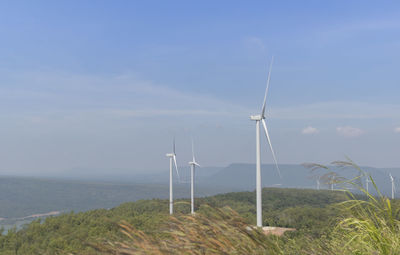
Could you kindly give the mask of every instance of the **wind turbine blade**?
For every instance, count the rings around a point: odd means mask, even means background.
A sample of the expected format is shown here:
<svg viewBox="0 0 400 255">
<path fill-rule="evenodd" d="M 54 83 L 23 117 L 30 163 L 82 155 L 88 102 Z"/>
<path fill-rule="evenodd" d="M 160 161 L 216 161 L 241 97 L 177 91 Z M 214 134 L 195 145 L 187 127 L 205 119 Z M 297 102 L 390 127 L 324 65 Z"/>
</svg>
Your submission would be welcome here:
<svg viewBox="0 0 400 255">
<path fill-rule="evenodd" d="M 269 73 L 268 71 L 267 85 L 265 93 L 264 98 L 262 109 L 261 115 L 263 118 L 265 114 L 266 102 L 267 97 L 269 88 L 271 74 L 273 61 L 274 58 L 272 57 L 270 64 Z"/>
<path fill-rule="evenodd" d="M 194 148 L 194 142 L 192 137 L 192 157 L 194 163 L 195 161 Z"/>
<path fill-rule="evenodd" d="M 178 169 L 177 164 L 176 156 L 174 155 L 173 157 L 175 168 L 178 178 L 178 179 L 180 183 L 180 177 Z"/>
<path fill-rule="evenodd" d="M 264 128 L 265 134 L 269 144 L 272 154 L 276 167 L 278 171 L 279 177 L 282 178 L 281 174 L 276 158 L 273 148 L 271 143 L 270 138 L 266 124 L 265 119 L 262 119 L 262 123 Z"/>
<path fill-rule="evenodd" d="M 197 162 L 194 162 L 194 163 L 196 166 L 201 167 Z"/>
</svg>

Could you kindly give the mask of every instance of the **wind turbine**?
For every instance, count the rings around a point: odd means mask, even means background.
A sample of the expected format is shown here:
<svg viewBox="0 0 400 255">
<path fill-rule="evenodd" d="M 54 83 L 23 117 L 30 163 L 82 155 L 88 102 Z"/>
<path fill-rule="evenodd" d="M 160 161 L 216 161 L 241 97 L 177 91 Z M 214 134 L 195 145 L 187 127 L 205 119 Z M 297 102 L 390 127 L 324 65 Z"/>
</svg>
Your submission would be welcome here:
<svg viewBox="0 0 400 255">
<path fill-rule="evenodd" d="M 269 134 L 265 120 L 265 114 L 266 102 L 270 81 L 272 67 L 273 61 L 272 57 L 268 74 L 266 91 L 265 92 L 264 99 L 262 107 L 261 114 L 255 115 L 250 116 L 250 119 L 256 121 L 256 193 L 257 223 L 257 227 L 262 227 L 262 201 L 261 166 L 261 162 L 260 141 L 260 122 L 262 123 L 269 146 L 271 150 L 274 161 L 280 177 L 281 177 L 280 171 L 277 162 L 273 148 L 271 143 Z"/>
<path fill-rule="evenodd" d="M 200 165 L 196 162 L 194 152 L 194 147 L 193 138 L 192 141 L 192 161 L 188 163 L 191 167 L 191 214 L 194 214 L 194 184 L 195 168 L 196 166 L 200 167 Z"/>
<path fill-rule="evenodd" d="M 391 196 L 393 200 L 394 198 L 395 192 L 395 188 L 394 179 L 392 175 L 391 174 L 390 172 L 389 176 L 390 174 L 391 184 Z"/>
<path fill-rule="evenodd" d="M 371 183 L 372 182 L 369 177 L 368 175 L 366 178 L 366 190 L 368 194 L 369 192 L 369 183 Z"/>
<path fill-rule="evenodd" d="M 320 180 L 319 176 L 316 180 L 317 184 L 317 190 L 320 190 Z"/>
<path fill-rule="evenodd" d="M 178 178 L 178 181 L 180 178 L 179 173 L 177 165 L 176 157 L 175 142 L 175 137 L 173 140 L 173 152 L 171 153 L 166 154 L 167 158 L 168 156 L 170 160 L 170 185 L 169 189 L 170 191 L 169 208 L 169 212 L 172 216 L 173 212 L 173 166 L 174 164 L 175 168 Z"/>
</svg>

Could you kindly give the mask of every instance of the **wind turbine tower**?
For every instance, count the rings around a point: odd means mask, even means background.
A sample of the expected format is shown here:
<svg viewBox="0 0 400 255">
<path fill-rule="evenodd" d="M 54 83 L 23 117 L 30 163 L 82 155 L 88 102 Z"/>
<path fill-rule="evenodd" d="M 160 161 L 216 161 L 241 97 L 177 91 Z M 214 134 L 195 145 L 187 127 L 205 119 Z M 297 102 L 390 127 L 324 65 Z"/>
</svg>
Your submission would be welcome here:
<svg viewBox="0 0 400 255">
<path fill-rule="evenodd" d="M 366 190 L 368 194 L 369 192 L 369 183 L 371 183 L 370 177 L 368 176 L 367 175 L 366 182 Z"/>
<path fill-rule="evenodd" d="M 331 191 L 335 190 L 334 189 L 334 185 L 336 180 L 336 174 L 333 174 L 330 178 Z"/>
<path fill-rule="evenodd" d="M 260 140 L 260 122 L 262 123 L 265 134 L 270 147 L 275 164 L 278 171 L 279 176 L 281 177 L 280 171 L 277 162 L 275 154 L 271 143 L 269 134 L 265 120 L 265 114 L 266 102 L 270 81 L 272 67 L 273 61 L 272 57 L 268 74 L 266 91 L 265 92 L 264 99 L 262 107 L 261 114 L 255 115 L 250 116 L 250 119 L 256 122 L 256 198 L 257 220 L 257 227 L 262 227 L 262 193 L 261 170 L 261 163 Z"/>
<path fill-rule="evenodd" d="M 191 167 L 191 214 L 194 214 L 194 191 L 195 187 L 194 184 L 195 172 L 195 168 L 196 166 L 200 167 L 200 165 L 196 162 L 194 152 L 194 144 L 192 139 L 192 161 L 188 163 Z"/>
<path fill-rule="evenodd" d="M 166 154 L 167 158 L 168 156 L 170 160 L 170 178 L 169 189 L 170 193 L 169 200 L 169 212 L 172 216 L 173 212 L 173 166 L 174 164 L 177 175 L 179 181 L 180 178 L 179 173 L 177 165 L 176 157 L 175 144 L 175 138 L 173 141 L 173 152 L 171 153 Z"/>
<path fill-rule="evenodd" d="M 395 193 L 395 188 L 394 179 L 392 175 L 391 174 L 390 172 L 389 176 L 390 174 L 391 184 L 391 198 L 394 199 Z"/>
</svg>

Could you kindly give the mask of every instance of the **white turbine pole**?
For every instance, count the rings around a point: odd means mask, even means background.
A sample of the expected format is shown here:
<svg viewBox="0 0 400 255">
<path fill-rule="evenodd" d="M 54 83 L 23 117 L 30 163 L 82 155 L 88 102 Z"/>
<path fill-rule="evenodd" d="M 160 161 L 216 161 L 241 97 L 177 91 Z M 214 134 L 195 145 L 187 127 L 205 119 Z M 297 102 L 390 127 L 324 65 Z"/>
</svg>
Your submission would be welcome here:
<svg viewBox="0 0 400 255">
<path fill-rule="evenodd" d="M 192 140 L 192 161 L 188 163 L 191 167 L 191 214 L 194 214 L 194 195 L 195 183 L 194 185 L 195 177 L 195 167 L 200 165 L 196 162 L 194 152 L 194 147 L 193 138 Z"/>
<path fill-rule="evenodd" d="M 320 182 L 319 178 L 315 181 L 317 181 L 317 190 L 320 190 Z"/>
<path fill-rule="evenodd" d="M 392 179 L 392 199 L 394 199 L 394 184 Z"/>
<path fill-rule="evenodd" d="M 191 166 L 191 214 L 194 214 L 194 178 L 195 166 L 193 163 Z"/>
<path fill-rule="evenodd" d="M 262 227 L 262 193 L 261 174 L 261 159 L 260 138 L 260 122 L 258 119 L 256 122 L 256 199 L 257 223 L 257 227 Z"/>
<path fill-rule="evenodd" d="M 334 189 L 334 184 L 336 179 L 336 175 L 332 175 L 331 180 L 331 191 L 335 190 Z"/>
<path fill-rule="evenodd" d="M 394 187 L 394 179 L 392 175 L 390 173 L 391 185 L 391 198 L 394 199 L 395 188 Z"/>
<path fill-rule="evenodd" d="M 173 213 L 173 157 L 170 157 L 170 193 L 169 208 L 169 212 L 171 216 Z"/>
<path fill-rule="evenodd" d="M 369 183 L 373 183 L 372 182 L 370 178 L 370 176 L 367 176 L 366 179 L 366 190 L 368 194 L 369 192 Z"/>
</svg>

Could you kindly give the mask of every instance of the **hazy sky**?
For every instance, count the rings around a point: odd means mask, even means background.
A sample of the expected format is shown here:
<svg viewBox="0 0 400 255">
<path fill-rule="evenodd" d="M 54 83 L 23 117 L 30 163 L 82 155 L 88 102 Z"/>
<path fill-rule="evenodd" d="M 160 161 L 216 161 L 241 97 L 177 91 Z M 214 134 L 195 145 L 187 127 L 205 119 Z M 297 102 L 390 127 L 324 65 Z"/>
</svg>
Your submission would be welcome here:
<svg viewBox="0 0 400 255">
<path fill-rule="evenodd" d="M 255 162 L 255 128 L 248 115 L 260 112 L 265 87 L 268 62 L 273 54 L 275 58 L 268 102 L 268 123 L 278 161 L 282 163 L 327 162 L 344 159 L 345 154 L 362 165 L 400 167 L 400 3 L 395 1 L 163 1 L 1 1 L 0 9 L 0 173 L 30 174 L 67 172 L 79 169 L 93 169 L 94 173 L 112 169 L 117 174 L 168 169 L 168 160 L 164 155 L 171 150 L 172 135 L 176 134 L 178 161 L 183 166 L 190 160 L 190 135 L 194 136 L 198 162 L 206 166 L 222 166 L 235 162 Z M 263 139 L 263 163 L 271 163 L 272 159 Z"/>
</svg>

